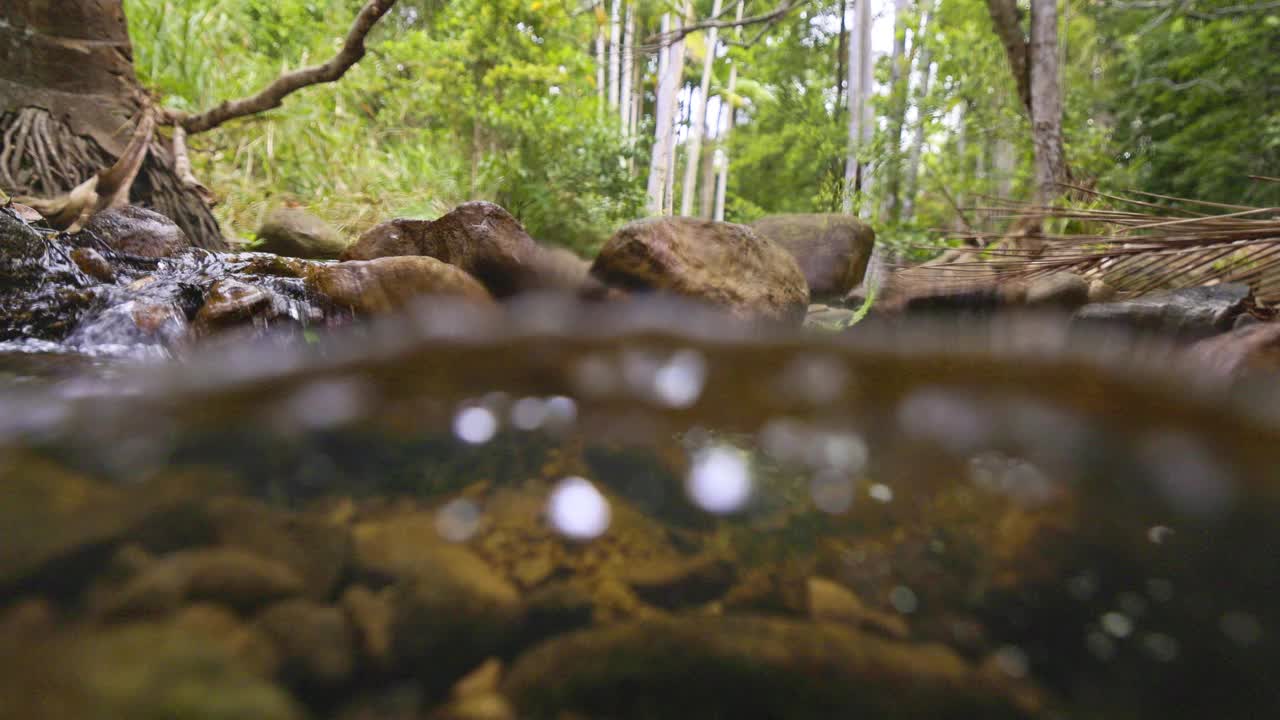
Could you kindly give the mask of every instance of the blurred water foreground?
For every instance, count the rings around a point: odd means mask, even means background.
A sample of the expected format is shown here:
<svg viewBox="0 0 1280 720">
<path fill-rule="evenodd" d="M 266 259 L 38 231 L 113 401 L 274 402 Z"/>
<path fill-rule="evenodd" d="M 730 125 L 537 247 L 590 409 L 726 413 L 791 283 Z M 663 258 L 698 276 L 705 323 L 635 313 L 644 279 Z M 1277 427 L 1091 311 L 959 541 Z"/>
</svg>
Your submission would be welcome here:
<svg viewBox="0 0 1280 720">
<path fill-rule="evenodd" d="M 19 351 L 0 360 L 0 713 L 5 718 L 468 718 L 1260 718 L 1280 711 L 1280 521 L 1280 407 L 1275 386 L 1226 382 L 1174 363 L 1169 345 L 1035 319 L 999 318 L 979 323 L 917 319 L 843 335 L 745 327 L 701 309 L 655 303 L 593 306 L 535 297 L 498 312 L 438 302 L 317 337 L 216 345 L 179 364 L 128 365 Z"/>
</svg>

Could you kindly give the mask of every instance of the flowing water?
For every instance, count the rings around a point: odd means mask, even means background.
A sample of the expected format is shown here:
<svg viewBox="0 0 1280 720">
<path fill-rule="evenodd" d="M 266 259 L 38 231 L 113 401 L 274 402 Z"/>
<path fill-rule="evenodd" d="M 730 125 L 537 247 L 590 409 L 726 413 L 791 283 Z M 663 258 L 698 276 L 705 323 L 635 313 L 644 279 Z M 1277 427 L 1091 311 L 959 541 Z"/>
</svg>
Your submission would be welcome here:
<svg viewBox="0 0 1280 720">
<path fill-rule="evenodd" d="M 498 313 L 432 302 L 402 316 L 322 334 L 211 345 L 174 362 L 123 363 L 21 342 L 0 350 L 0 716 L 19 718 L 420 718 L 1273 717 L 1279 709 L 1280 394 L 1268 384 L 1234 385 L 1178 363 L 1162 341 L 1083 332 L 1049 320 L 917 321 L 838 334 L 748 329 L 700 309 L 656 303 L 601 308 L 537 297 Z"/>
</svg>

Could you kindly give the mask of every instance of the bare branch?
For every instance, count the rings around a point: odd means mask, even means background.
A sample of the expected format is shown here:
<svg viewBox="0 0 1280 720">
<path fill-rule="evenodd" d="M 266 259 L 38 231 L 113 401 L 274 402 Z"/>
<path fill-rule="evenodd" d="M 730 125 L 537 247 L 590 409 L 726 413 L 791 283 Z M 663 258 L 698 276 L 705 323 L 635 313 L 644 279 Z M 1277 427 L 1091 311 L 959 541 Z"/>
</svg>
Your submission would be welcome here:
<svg viewBox="0 0 1280 720">
<path fill-rule="evenodd" d="M 187 131 L 180 125 L 174 126 L 172 141 L 173 167 L 175 176 L 183 187 L 198 194 L 206 204 L 212 207 L 216 204 L 216 199 L 212 192 L 195 177 L 191 165 L 189 153 L 186 142 Z"/>
<path fill-rule="evenodd" d="M 681 40 L 688 35 L 702 30 L 744 27 L 765 23 L 772 23 L 780 20 L 797 8 L 810 4 L 813 0 L 783 0 L 777 7 L 768 12 L 753 16 L 745 17 L 740 20 L 728 20 L 712 19 L 686 24 L 665 34 L 659 33 L 648 38 L 645 42 L 646 49 L 651 49 L 669 46 Z"/>
<path fill-rule="evenodd" d="M 284 73 L 259 93 L 248 98 L 224 102 L 206 112 L 191 116 L 172 114 L 173 119 L 189 133 L 195 134 L 215 128 L 231 120 L 263 112 L 280 106 L 287 95 L 310 85 L 337 81 L 366 54 L 364 41 L 373 27 L 395 4 L 398 0 L 368 0 L 357 16 L 347 35 L 342 50 L 326 63 Z"/>
</svg>

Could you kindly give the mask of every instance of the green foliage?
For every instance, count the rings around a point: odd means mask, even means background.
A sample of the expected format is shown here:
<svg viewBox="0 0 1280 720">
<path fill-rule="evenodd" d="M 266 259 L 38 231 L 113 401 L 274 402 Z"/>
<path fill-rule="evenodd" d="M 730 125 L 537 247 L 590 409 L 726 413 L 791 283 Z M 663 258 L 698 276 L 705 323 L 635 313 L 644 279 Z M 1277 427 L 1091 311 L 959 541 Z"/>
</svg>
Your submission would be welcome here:
<svg viewBox="0 0 1280 720">
<path fill-rule="evenodd" d="M 568 3 L 527 0 L 420 0 L 400 4 L 369 41 L 370 53 L 338 83 L 307 88 L 287 98 L 283 108 L 192 138 L 198 175 L 221 195 L 220 219 L 231 234 L 248 237 L 271 206 L 287 200 L 299 202 L 354 234 L 391 216 L 434 216 L 467 199 L 492 199 L 508 207 L 539 239 L 588 251 L 619 224 L 638 215 L 641 199 L 640 182 L 627 171 L 628 147 L 615 129 L 598 123 L 593 60 L 587 49 L 595 18 L 576 14 Z M 258 91 L 284 70 L 327 60 L 337 51 L 359 4 L 338 0 L 128 0 L 127 7 L 142 81 L 160 93 L 165 107 L 195 111 Z"/>
</svg>

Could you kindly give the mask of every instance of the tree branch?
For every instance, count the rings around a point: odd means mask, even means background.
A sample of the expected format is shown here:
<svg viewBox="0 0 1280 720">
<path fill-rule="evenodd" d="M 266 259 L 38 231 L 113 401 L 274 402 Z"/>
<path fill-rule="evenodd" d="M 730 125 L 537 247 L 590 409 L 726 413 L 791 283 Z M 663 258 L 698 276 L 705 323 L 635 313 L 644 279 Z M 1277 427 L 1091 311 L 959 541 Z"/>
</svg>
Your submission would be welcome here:
<svg viewBox="0 0 1280 720">
<path fill-rule="evenodd" d="M 366 54 L 365 39 L 376 23 L 394 6 L 397 0 L 368 0 L 357 16 L 339 53 L 327 62 L 282 74 L 263 90 L 248 98 L 224 102 L 205 112 L 195 115 L 172 114 L 172 119 L 190 134 L 208 131 L 229 121 L 263 112 L 280 106 L 287 95 L 310 85 L 337 81 Z"/>
<path fill-rule="evenodd" d="M 645 42 L 646 49 L 652 49 L 669 46 L 691 34 L 702 30 L 744 27 L 778 21 L 797 8 L 810 4 L 813 0 L 784 0 L 776 8 L 769 12 L 736 20 L 726 20 L 712 19 L 686 24 L 665 34 L 660 33 L 649 37 Z"/>
</svg>

